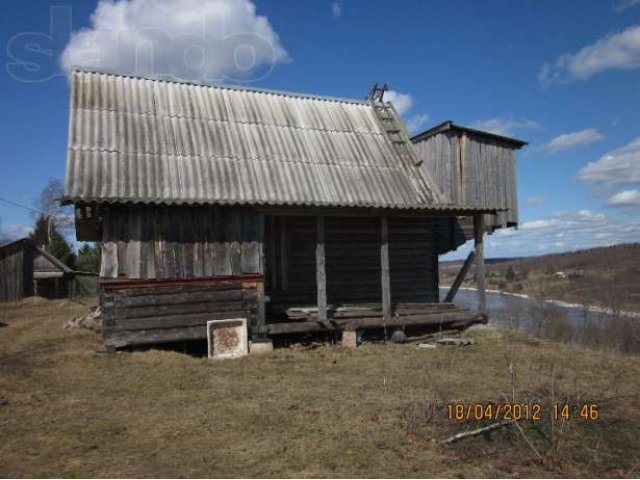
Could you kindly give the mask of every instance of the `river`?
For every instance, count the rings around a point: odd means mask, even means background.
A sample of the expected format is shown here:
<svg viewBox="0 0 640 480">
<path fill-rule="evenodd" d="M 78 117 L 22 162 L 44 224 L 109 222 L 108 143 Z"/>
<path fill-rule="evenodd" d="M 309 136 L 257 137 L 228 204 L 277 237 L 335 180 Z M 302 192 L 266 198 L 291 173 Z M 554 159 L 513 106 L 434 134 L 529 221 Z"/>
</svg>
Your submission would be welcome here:
<svg viewBox="0 0 640 480">
<path fill-rule="evenodd" d="M 582 342 L 590 336 L 606 334 L 615 317 L 611 313 L 596 307 L 589 308 L 557 302 L 542 301 L 519 295 L 514 295 L 497 292 L 486 292 L 489 323 L 506 327 L 522 329 L 539 336 L 545 336 L 565 340 Z M 457 293 L 454 301 L 457 305 L 477 311 L 477 291 L 472 289 L 460 289 Z M 639 315 L 625 312 L 622 318 L 631 322 L 635 326 L 640 323 Z M 447 294 L 449 288 L 440 288 L 441 299 Z"/>
</svg>

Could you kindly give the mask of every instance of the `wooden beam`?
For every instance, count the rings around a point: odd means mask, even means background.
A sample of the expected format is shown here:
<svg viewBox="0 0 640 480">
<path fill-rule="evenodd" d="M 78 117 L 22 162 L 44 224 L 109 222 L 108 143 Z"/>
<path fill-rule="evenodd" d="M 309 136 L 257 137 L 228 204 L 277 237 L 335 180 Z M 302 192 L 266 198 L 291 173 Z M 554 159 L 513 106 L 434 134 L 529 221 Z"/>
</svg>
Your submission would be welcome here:
<svg viewBox="0 0 640 480">
<path fill-rule="evenodd" d="M 391 301 L 390 280 L 389 257 L 388 230 L 388 218 L 385 216 L 381 216 L 381 245 L 380 249 L 381 253 L 381 277 L 382 299 L 382 311 L 384 320 L 389 320 L 391 317 Z"/>
<path fill-rule="evenodd" d="M 327 307 L 326 284 L 325 257 L 325 233 L 324 216 L 320 215 L 316 216 L 317 221 L 316 260 L 316 272 L 317 294 L 318 321 L 322 322 L 327 322 Z"/>
<path fill-rule="evenodd" d="M 280 219 L 279 225 L 280 231 L 279 230 L 280 253 L 280 272 L 281 276 L 280 281 L 280 287 L 282 290 L 286 290 L 288 285 L 287 264 L 288 262 L 287 255 L 288 257 L 287 247 L 288 243 L 287 238 L 287 234 L 286 217 L 283 216 L 278 218 Z"/>
<path fill-rule="evenodd" d="M 269 269 L 268 273 L 270 281 L 270 287 L 274 290 L 278 288 L 277 269 L 277 256 L 276 223 L 277 217 L 270 216 L 268 217 L 269 229 L 269 240 L 267 244 L 268 267 Z"/>
<path fill-rule="evenodd" d="M 378 328 L 398 326 L 414 326 L 441 325 L 450 328 L 464 327 L 470 324 L 482 322 L 485 318 L 473 312 L 465 312 L 457 312 L 434 314 L 414 315 L 399 317 L 392 317 L 389 321 L 385 321 L 381 316 L 376 317 L 352 319 L 345 319 L 334 321 L 330 324 L 317 321 L 306 321 L 275 323 L 266 325 L 270 335 L 340 330 L 350 330 L 364 328 Z"/>
<path fill-rule="evenodd" d="M 264 287 L 264 282 L 261 281 L 256 284 L 257 304 L 257 324 L 253 337 L 255 339 L 264 339 L 267 333 L 266 322 L 266 303 Z"/>
<path fill-rule="evenodd" d="M 484 228 L 484 214 L 474 214 L 474 246 L 476 266 L 477 289 L 478 293 L 478 313 L 486 318 L 487 312 L 486 305 L 485 282 L 485 270 L 483 246 Z"/>
<path fill-rule="evenodd" d="M 457 275 L 454 281 L 445 298 L 444 302 L 448 303 L 452 303 L 458 290 L 465 278 L 475 257 L 475 252 L 473 249 L 469 254 L 460 270 Z"/>
</svg>

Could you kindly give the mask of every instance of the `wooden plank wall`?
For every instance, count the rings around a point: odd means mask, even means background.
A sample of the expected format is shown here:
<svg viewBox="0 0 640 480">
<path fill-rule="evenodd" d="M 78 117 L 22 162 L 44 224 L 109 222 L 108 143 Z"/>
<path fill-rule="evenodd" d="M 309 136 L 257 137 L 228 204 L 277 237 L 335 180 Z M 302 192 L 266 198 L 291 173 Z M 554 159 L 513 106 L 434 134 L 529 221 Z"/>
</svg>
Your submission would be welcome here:
<svg viewBox="0 0 640 480">
<path fill-rule="evenodd" d="M 257 313 L 256 286 L 255 282 L 244 282 L 237 280 L 229 280 L 216 283 L 197 283 L 167 286 L 149 286 L 141 288 L 105 288 L 100 299 L 103 310 L 103 333 L 106 344 L 113 347 L 187 340 L 206 339 L 206 321 L 211 320 L 233 318 L 247 318 L 250 326 L 255 325 Z"/>
<path fill-rule="evenodd" d="M 248 208 L 236 207 L 196 207 L 119 206 L 108 209 L 104 214 L 103 227 L 103 248 L 101 278 L 125 277 L 131 279 L 173 279 L 210 278 L 224 276 L 238 276 L 244 274 L 261 274 L 263 270 L 263 243 L 264 227 L 262 215 Z"/>
<path fill-rule="evenodd" d="M 377 217 L 338 217 L 326 216 L 325 221 L 325 244 L 328 304 L 367 302 L 382 302 L 380 245 L 381 239 L 381 219 Z M 436 220 L 425 218 L 401 218 L 389 217 L 388 228 L 392 304 L 397 301 L 438 302 L 437 281 L 437 257 L 438 247 L 435 230 Z M 286 217 L 286 244 L 288 248 L 286 266 L 287 288 L 271 288 L 267 291 L 273 305 L 291 304 L 296 305 L 316 305 L 316 270 L 315 261 L 316 219 L 311 216 Z M 279 240 L 268 235 L 267 251 Z M 277 256 L 268 256 L 267 261 L 275 262 Z M 267 271 L 271 268 L 268 262 Z"/>
<path fill-rule="evenodd" d="M 423 167 L 429 174 L 436 184 L 447 201 L 451 203 L 459 203 L 464 197 L 460 167 L 460 137 L 458 133 L 454 131 L 445 131 L 413 145 L 414 149 L 423 163 Z"/>
<path fill-rule="evenodd" d="M 25 284 L 24 265 L 23 261 L 24 255 L 24 247 L 21 242 L 3 248 L 0 254 L 0 302 L 17 301 L 25 296 Z"/>
<path fill-rule="evenodd" d="M 501 142 L 488 138 L 465 134 L 466 140 L 465 157 L 463 158 L 464 188 L 468 204 L 494 206 L 509 209 L 505 211 L 501 211 L 494 215 L 485 215 L 484 223 L 489 228 L 501 228 L 518 222 L 518 216 L 515 169 L 515 150 Z"/>
<path fill-rule="evenodd" d="M 389 222 L 390 273 L 391 277 L 391 293 L 392 303 L 405 302 L 425 302 L 430 303 L 439 301 L 438 285 L 438 244 L 434 224 L 434 220 L 426 218 L 391 217 Z"/>
<path fill-rule="evenodd" d="M 447 200 L 454 203 L 495 208 L 505 208 L 509 210 L 485 216 L 485 225 L 489 230 L 515 225 L 518 221 L 518 211 L 516 185 L 515 149 L 511 145 L 492 138 L 454 131 L 445 131 L 414 144 L 414 148 L 423 162 L 423 167 L 432 177 Z"/>
</svg>

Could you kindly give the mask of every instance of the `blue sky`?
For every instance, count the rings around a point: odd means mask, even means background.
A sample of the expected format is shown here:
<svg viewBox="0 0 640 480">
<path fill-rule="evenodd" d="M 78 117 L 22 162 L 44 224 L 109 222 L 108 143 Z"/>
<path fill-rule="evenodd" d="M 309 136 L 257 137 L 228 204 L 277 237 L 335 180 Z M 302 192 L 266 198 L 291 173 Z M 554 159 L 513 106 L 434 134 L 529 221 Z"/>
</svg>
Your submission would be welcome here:
<svg viewBox="0 0 640 480">
<path fill-rule="evenodd" d="M 207 0 L 121 0 L 100 4 L 89 1 L 30 1 L 4 0 L 0 23 L 2 108 L 0 112 L 1 160 L 0 197 L 30 206 L 49 179 L 64 177 L 69 88 L 64 67 L 85 62 L 112 70 L 162 69 L 177 76 L 218 81 L 247 82 L 253 86 L 356 98 L 363 97 L 373 82 L 387 82 L 393 91 L 392 98 L 414 132 L 448 119 L 525 139 L 531 144 L 518 153 L 518 170 L 521 228 L 493 235 L 486 244 L 489 256 L 527 255 L 640 240 L 640 0 L 395 2 L 381 1 L 314 1 L 302 2 Z M 207 38 L 202 54 L 212 61 L 206 67 L 174 65 L 172 55 L 181 53 L 179 42 L 189 34 Z M 20 236 L 33 222 L 29 211 L 0 202 L 0 228 L 5 235 Z M 144 50 L 133 64 L 130 45 L 152 27 L 166 34 L 149 38 L 158 42 L 146 59 Z M 251 59 L 244 58 L 241 42 L 249 43 L 255 50 Z M 115 30 L 127 32 L 112 42 Z M 98 42 L 100 57 L 97 61 L 93 42 Z"/>
</svg>

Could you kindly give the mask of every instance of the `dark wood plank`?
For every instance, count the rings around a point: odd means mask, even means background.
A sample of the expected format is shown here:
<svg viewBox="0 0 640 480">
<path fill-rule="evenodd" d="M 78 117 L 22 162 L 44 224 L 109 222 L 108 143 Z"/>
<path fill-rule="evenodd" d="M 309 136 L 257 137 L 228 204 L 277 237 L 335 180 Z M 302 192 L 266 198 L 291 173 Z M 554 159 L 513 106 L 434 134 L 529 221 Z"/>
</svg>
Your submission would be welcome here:
<svg viewBox="0 0 640 480">
<path fill-rule="evenodd" d="M 264 283 L 259 281 L 256 287 L 257 303 L 257 323 L 256 328 L 254 332 L 255 334 L 254 339 L 265 339 L 267 331 L 266 326 L 266 302 L 264 287 Z"/>
<path fill-rule="evenodd" d="M 382 312 L 384 320 L 389 320 L 391 317 L 391 290 L 390 281 L 389 258 L 388 225 L 388 220 L 386 216 L 380 218 L 381 232 L 380 254 L 381 268 L 381 278 L 382 300 Z"/>
<path fill-rule="evenodd" d="M 287 270 L 288 258 L 288 247 L 287 222 L 287 218 L 283 216 L 284 217 L 279 217 L 279 233 L 278 237 L 279 241 L 280 263 L 280 287 L 282 290 L 286 290 L 288 285 L 288 274 Z"/>
<path fill-rule="evenodd" d="M 380 328 L 392 326 L 405 326 L 436 325 L 451 328 L 453 323 L 461 327 L 468 325 L 468 324 L 482 321 L 483 317 L 472 312 L 466 311 L 466 312 L 405 316 L 397 318 L 393 317 L 386 322 L 381 316 L 369 318 L 349 319 L 328 323 L 317 321 L 308 321 L 279 323 L 269 324 L 268 329 L 270 335 L 324 331 L 355 329 Z"/>
<path fill-rule="evenodd" d="M 484 230 L 484 216 L 481 214 L 474 214 L 474 243 L 476 267 L 477 288 L 478 296 L 478 302 L 479 306 L 478 310 L 480 314 L 486 317 L 487 313 L 486 304 L 485 281 L 485 269 L 483 244 Z"/>
<path fill-rule="evenodd" d="M 316 232 L 316 273 L 317 297 L 318 319 L 323 322 L 326 322 L 327 318 L 327 301 L 326 282 L 325 259 L 325 218 L 321 215 L 316 216 L 316 223 L 317 227 Z"/>
</svg>

